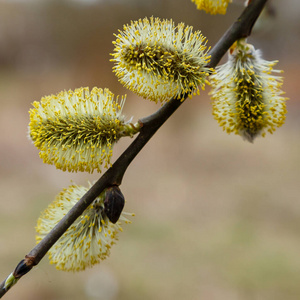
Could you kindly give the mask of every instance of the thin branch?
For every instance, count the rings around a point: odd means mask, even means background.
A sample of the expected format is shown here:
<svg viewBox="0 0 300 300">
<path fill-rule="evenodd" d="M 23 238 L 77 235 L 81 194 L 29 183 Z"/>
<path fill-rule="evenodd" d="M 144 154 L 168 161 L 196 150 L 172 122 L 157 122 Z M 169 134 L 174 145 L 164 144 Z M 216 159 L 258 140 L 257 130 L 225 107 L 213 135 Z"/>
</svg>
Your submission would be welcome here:
<svg viewBox="0 0 300 300">
<path fill-rule="evenodd" d="M 0 298 L 9 290 L 4 288 L 7 280 L 16 279 L 11 286 L 20 278 L 32 269 L 32 267 L 38 264 L 48 251 L 54 244 L 83 212 L 105 188 L 114 185 L 120 185 L 127 168 L 141 150 L 156 132 L 184 101 L 172 99 L 153 114 L 140 120 L 142 127 L 140 133 L 117 160 L 76 204 L 49 233 L 43 240 L 32 249 L 18 265 L 12 274 L 7 277 L 0 285 Z M 250 35 L 252 28 L 267 0 L 252 0 L 250 4 L 245 9 L 241 15 L 225 33 L 216 45 L 210 50 L 211 60 L 208 67 L 215 67 L 233 43 L 239 39 Z"/>
<path fill-rule="evenodd" d="M 252 0 L 248 6 L 245 9 L 241 15 L 231 26 L 224 34 L 210 52 L 211 56 L 211 60 L 209 64 L 210 67 L 215 67 L 226 53 L 227 51 L 236 40 L 250 36 L 253 27 L 262 10 L 267 2 L 267 0 L 257 0 L 259 1 Z"/>
</svg>

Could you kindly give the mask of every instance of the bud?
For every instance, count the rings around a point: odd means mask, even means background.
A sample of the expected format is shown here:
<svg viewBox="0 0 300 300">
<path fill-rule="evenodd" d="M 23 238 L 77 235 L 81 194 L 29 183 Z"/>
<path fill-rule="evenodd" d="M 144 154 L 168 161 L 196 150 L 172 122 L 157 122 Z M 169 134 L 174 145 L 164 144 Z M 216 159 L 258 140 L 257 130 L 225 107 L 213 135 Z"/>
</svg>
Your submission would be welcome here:
<svg viewBox="0 0 300 300">
<path fill-rule="evenodd" d="M 26 258 L 20 261 L 16 268 L 15 269 L 13 273 L 14 277 L 16 278 L 20 278 L 31 270 L 33 266 L 33 264 L 30 260 L 28 256 L 26 256 Z"/>
<path fill-rule="evenodd" d="M 203 90 L 206 82 L 206 78 L 210 69 L 206 67 L 210 59 L 206 45 L 206 38 L 198 31 L 193 32 L 191 27 L 181 23 L 176 26 L 172 20 L 162 20 L 153 17 L 136 21 L 124 26 L 124 30 L 120 31 L 113 43 L 115 47 L 112 60 L 115 64 L 113 70 L 121 83 L 127 88 L 143 97 L 156 102 L 162 102 L 167 101 L 173 98 L 183 99 L 185 94 L 194 95 L 199 92 L 199 85 Z"/>
<path fill-rule="evenodd" d="M 3 289 L 6 291 L 8 291 L 11 287 L 17 283 L 20 278 L 16 278 L 12 272 L 6 279 L 4 285 Z"/>
<path fill-rule="evenodd" d="M 112 186 L 114 187 L 107 188 L 105 193 L 104 208 L 104 212 L 111 222 L 115 224 L 118 220 L 122 212 L 123 208 L 125 204 L 125 200 L 123 195 L 121 191 L 118 186 Z"/>
</svg>

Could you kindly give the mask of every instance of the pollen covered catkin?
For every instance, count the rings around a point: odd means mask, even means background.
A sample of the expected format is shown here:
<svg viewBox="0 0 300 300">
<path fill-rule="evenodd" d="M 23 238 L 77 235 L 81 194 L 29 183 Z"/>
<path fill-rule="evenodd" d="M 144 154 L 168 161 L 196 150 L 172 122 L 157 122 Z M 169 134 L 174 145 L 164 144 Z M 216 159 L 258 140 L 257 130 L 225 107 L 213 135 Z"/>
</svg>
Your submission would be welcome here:
<svg viewBox="0 0 300 300">
<path fill-rule="evenodd" d="M 199 10 L 203 10 L 207 13 L 214 15 L 217 14 L 226 14 L 228 4 L 232 2 L 232 0 L 192 0 L 192 2 L 194 2 Z"/>
<path fill-rule="evenodd" d="M 102 164 L 107 169 L 110 165 L 110 161 L 112 154 L 113 145 L 123 136 L 132 136 L 138 129 L 125 122 L 125 117 L 121 114 L 126 97 L 122 97 L 120 102 L 113 99 L 115 95 L 107 89 L 103 90 L 95 87 L 90 92 L 88 88 L 82 88 L 61 92 L 56 95 L 52 95 L 44 97 L 38 102 L 33 103 L 34 108 L 30 110 L 29 136 L 36 147 L 40 150 L 39 154 L 44 163 L 52 164 L 64 171 L 83 171 L 92 172 L 96 170 L 100 173 Z"/>
<path fill-rule="evenodd" d="M 251 142 L 259 135 L 265 136 L 266 132 L 273 133 L 277 128 L 284 124 L 286 112 L 286 102 L 287 98 L 281 96 L 285 93 L 281 89 L 283 78 L 274 74 L 282 72 L 272 68 L 278 61 L 267 61 L 262 59 L 260 50 L 255 50 L 253 46 L 247 43 L 243 40 L 240 40 L 230 49 L 228 61 L 224 64 L 217 67 L 214 73 L 210 76 L 210 80 L 212 88 L 211 92 L 211 96 L 213 103 L 213 115 L 223 129 L 228 133 L 233 132 L 240 135 L 245 139 Z"/>
<path fill-rule="evenodd" d="M 118 232 L 123 231 L 121 227 L 122 223 L 132 223 L 125 216 L 134 216 L 134 214 L 123 212 L 120 215 L 119 219 L 115 224 L 110 221 L 105 213 L 105 190 L 92 203 L 75 221 L 50 249 L 48 252 L 50 263 L 55 265 L 58 270 L 69 271 L 81 271 L 98 263 L 108 257 L 110 253 L 110 248 L 115 244 L 118 239 Z M 59 193 L 54 200 L 41 215 L 38 220 L 36 228 L 37 234 L 36 238 L 37 242 L 41 241 L 68 212 L 81 198 L 87 192 L 89 188 L 73 184 Z"/>
<path fill-rule="evenodd" d="M 172 20 L 163 20 L 151 17 L 150 19 L 146 18 L 133 22 L 129 25 L 125 25 L 123 30 L 116 35 L 116 39 L 113 43 L 115 46 L 112 60 L 115 64 L 113 70 L 121 83 L 130 90 L 147 99 L 157 102 L 164 102 L 168 101 L 172 98 L 183 99 L 185 94 L 191 96 L 199 93 L 199 86 L 204 89 L 210 69 L 206 67 L 210 59 L 206 45 L 206 38 L 202 35 L 200 31 L 193 31 L 192 26 L 185 26 L 182 22 L 176 26 Z"/>
</svg>

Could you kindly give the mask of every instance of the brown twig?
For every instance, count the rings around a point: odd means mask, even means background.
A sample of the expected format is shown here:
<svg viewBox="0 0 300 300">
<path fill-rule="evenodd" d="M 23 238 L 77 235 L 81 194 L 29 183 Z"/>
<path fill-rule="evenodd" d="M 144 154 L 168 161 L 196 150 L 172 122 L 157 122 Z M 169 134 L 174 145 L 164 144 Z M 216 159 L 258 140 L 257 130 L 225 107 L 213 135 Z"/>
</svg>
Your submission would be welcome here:
<svg viewBox="0 0 300 300">
<path fill-rule="evenodd" d="M 156 132 L 177 109 L 183 102 L 176 99 L 172 99 L 153 114 L 140 120 L 142 127 L 139 134 L 129 146 L 117 160 L 76 204 L 49 233 L 41 242 L 34 247 L 18 265 L 13 273 L 8 276 L 0 285 L 0 296 L 1 298 L 16 281 L 31 270 L 33 266 L 37 265 L 40 261 L 54 244 L 64 233 L 69 227 L 83 212 L 105 188 L 115 185 L 120 185 L 126 170 L 131 162 Z M 208 66 L 215 67 L 233 43 L 239 39 L 250 35 L 252 28 L 267 0 L 252 0 L 250 4 L 245 9 L 241 15 L 225 33 L 210 52 L 211 60 Z M 7 288 L 5 288 L 8 279 L 13 283 Z"/>
</svg>

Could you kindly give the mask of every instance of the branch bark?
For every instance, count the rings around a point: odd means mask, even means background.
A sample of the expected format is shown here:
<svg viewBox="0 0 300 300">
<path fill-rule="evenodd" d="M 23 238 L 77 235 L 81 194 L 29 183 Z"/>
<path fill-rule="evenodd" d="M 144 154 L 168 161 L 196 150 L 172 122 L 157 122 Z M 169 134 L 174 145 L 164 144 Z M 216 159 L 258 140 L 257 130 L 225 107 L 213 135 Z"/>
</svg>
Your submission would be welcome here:
<svg viewBox="0 0 300 300">
<path fill-rule="evenodd" d="M 132 161 L 156 132 L 165 122 L 179 107 L 185 101 L 180 101 L 176 99 L 172 99 L 150 116 L 143 118 L 139 121 L 142 125 L 141 131 L 129 146 L 116 161 L 75 205 L 62 219 L 41 242 L 34 247 L 17 266 L 13 273 L 6 278 L 0 285 L 0 298 L 9 290 L 5 288 L 6 280 L 12 277 L 16 279 L 12 285 L 20 278 L 31 270 L 33 266 L 37 265 L 40 261 L 54 244 L 83 212 L 105 188 L 114 185 L 120 185 L 127 168 Z M 234 42 L 239 39 L 250 35 L 253 26 L 264 6 L 268 0 L 252 0 L 240 16 L 225 33 L 210 52 L 211 60 L 208 66 L 215 67 Z"/>
</svg>

